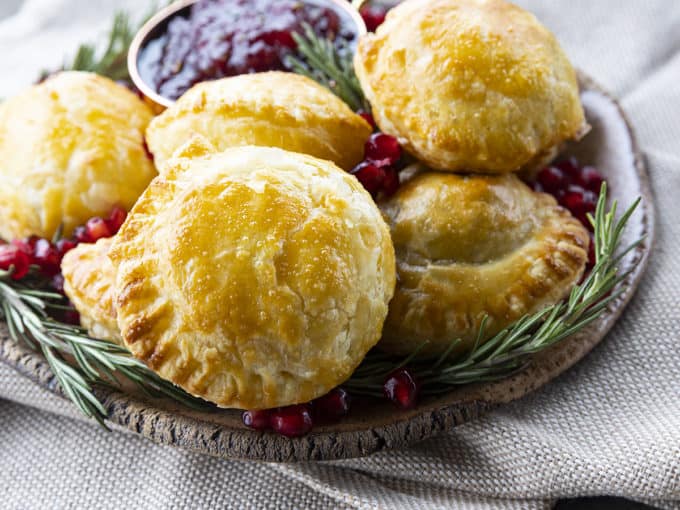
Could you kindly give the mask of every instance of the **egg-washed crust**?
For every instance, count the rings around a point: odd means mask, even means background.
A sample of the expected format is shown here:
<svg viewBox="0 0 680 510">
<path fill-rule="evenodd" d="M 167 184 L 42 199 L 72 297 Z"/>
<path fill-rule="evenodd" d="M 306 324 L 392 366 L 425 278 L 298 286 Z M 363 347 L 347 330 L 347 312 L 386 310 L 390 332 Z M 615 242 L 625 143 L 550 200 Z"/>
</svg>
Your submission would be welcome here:
<svg viewBox="0 0 680 510">
<path fill-rule="evenodd" d="M 372 132 L 369 124 L 354 112 L 341 100 L 324 87 L 304 76 L 281 72 L 267 72 L 232 77 L 198 84 L 188 91 L 172 106 L 152 122 L 147 132 L 149 146 L 158 163 L 162 163 L 194 134 L 203 135 L 219 150 L 237 146 L 252 145 L 277 147 L 332 161 L 345 170 L 349 170 L 362 159 L 364 144 Z"/>
<path fill-rule="evenodd" d="M 460 352 L 473 346 L 484 317 L 488 316 L 483 336 L 487 339 L 523 316 L 537 311 L 564 298 L 581 277 L 585 268 L 589 238 L 588 232 L 568 211 L 558 205 L 550 195 L 534 192 L 513 175 L 497 176 L 463 176 L 441 173 L 426 173 L 418 176 L 404 186 L 382 208 L 391 230 L 397 257 L 398 282 L 379 347 L 388 352 L 401 355 L 410 353 L 425 341 L 429 342 L 421 354 L 426 356 L 441 354 L 455 338 L 463 340 L 455 352 Z"/>
<path fill-rule="evenodd" d="M 132 92 L 108 79 L 94 74 L 78 72 L 63 72 L 0 104 L 0 237 L 10 239 L 36 234 L 50 239 L 61 223 L 65 235 L 70 235 L 74 227 L 83 224 L 91 217 L 105 215 L 116 205 L 129 209 L 157 172 L 144 147 L 144 132 L 152 117 L 150 108 Z"/>
<path fill-rule="evenodd" d="M 220 406 L 253 409 L 281 406 L 313 400 L 346 380 L 379 338 L 395 283 L 394 253 L 388 230 L 376 205 L 357 180 L 327 161 L 274 148 L 240 147 L 214 155 L 205 142 L 194 139 L 165 165 L 164 173 L 154 180 L 131 211 L 109 254 L 117 272 L 116 285 L 118 322 L 126 346 L 159 375 Z"/>
<path fill-rule="evenodd" d="M 114 293 L 115 271 L 108 257 L 108 253 L 112 243 L 112 238 L 104 238 L 93 244 L 89 243 L 82 243 L 65 255 L 61 266 L 64 279 L 64 291 L 80 315 L 81 324 L 93 337 L 113 341 L 122 345 L 122 341 L 116 318 L 116 313 L 114 305 Z"/>
<path fill-rule="evenodd" d="M 580 137 L 587 129 L 580 101 L 575 71 L 554 36 L 531 14 L 504 0 L 431 0 L 425 6 L 417 0 L 407 0 L 391 10 L 375 34 L 367 34 L 360 39 L 354 60 L 355 68 L 362 87 L 373 108 L 373 115 L 381 130 L 398 137 L 409 151 L 433 168 L 448 171 L 474 171 L 480 173 L 501 173 L 518 170 L 542 153 L 568 139 Z"/>
</svg>

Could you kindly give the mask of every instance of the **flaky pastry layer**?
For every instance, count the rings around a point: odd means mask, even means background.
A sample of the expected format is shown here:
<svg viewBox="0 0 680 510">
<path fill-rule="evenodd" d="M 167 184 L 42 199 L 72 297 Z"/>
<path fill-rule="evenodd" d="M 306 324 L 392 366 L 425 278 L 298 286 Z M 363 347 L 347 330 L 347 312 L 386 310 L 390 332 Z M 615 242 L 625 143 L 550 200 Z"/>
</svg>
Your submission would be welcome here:
<svg viewBox="0 0 680 510">
<path fill-rule="evenodd" d="M 64 291 L 80 315 L 81 324 L 93 337 L 113 341 L 122 345 L 122 341 L 116 318 L 116 313 L 114 305 L 114 293 L 115 271 L 108 257 L 108 253 L 113 241 L 109 238 L 105 238 L 93 243 L 82 243 L 65 255 L 61 266 L 64 279 Z"/>
</svg>

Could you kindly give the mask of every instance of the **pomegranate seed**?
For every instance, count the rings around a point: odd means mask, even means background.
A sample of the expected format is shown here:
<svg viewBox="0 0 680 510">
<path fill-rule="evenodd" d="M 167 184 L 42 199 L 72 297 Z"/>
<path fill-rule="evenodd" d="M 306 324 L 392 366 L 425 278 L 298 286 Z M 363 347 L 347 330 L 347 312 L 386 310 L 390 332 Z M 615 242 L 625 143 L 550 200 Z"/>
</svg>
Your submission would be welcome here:
<svg viewBox="0 0 680 510">
<path fill-rule="evenodd" d="M 564 194 L 561 199 L 561 204 L 572 212 L 572 214 L 577 215 L 595 211 L 597 200 L 597 196 L 591 191 L 587 190 L 575 185 L 570 185 Z"/>
<path fill-rule="evenodd" d="M 313 402 L 314 416 L 315 420 L 322 422 L 329 423 L 337 422 L 349 412 L 351 402 L 351 398 L 348 392 L 341 388 L 335 388 L 325 395 L 317 399 Z"/>
<path fill-rule="evenodd" d="M 383 390 L 386 397 L 400 408 L 405 409 L 412 409 L 417 403 L 420 391 L 420 385 L 412 374 L 404 367 L 393 372 L 386 380 L 383 386 Z"/>
<path fill-rule="evenodd" d="M 78 243 L 74 239 L 62 238 L 57 242 L 56 247 L 61 257 L 62 257 L 71 250 L 76 247 Z"/>
<path fill-rule="evenodd" d="M 56 247 L 46 239 L 39 239 L 35 245 L 33 260 L 35 264 L 39 266 L 42 273 L 51 277 L 60 271 L 61 255 Z"/>
<path fill-rule="evenodd" d="M 127 216 L 127 211 L 120 207 L 115 207 L 111 212 L 106 222 L 109 229 L 112 235 L 116 234 L 124 223 Z"/>
<path fill-rule="evenodd" d="M 93 243 L 99 239 L 104 238 L 111 237 L 111 231 L 108 226 L 106 220 L 99 217 L 95 217 L 88 220 L 86 224 L 87 233 Z"/>
<path fill-rule="evenodd" d="M 270 428 L 271 410 L 248 410 L 243 412 L 242 416 L 242 420 L 245 425 L 250 428 L 257 430 L 266 430 Z"/>
<path fill-rule="evenodd" d="M 532 181 L 534 182 L 529 183 L 530 187 L 536 192 L 543 192 L 545 191 L 542 185 L 537 181 Z"/>
<path fill-rule="evenodd" d="M 93 242 L 89 235 L 86 227 L 82 226 L 77 226 L 74 230 L 73 236 L 78 243 L 88 243 Z"/>
<path fill-rule="evenodd" d="M 31 261 L 28 254 L 27 254 L 16 246 L 9 244 L 0 245 L 0 269 L 6 271 L 13 269 L 11 276 L 12 279 L 19 280 L 28 274 L 30 269 Z"/>
<path fill-rule="evenodd" d="M 384 195 L 388 197 L 393 195 L 398 190 L 400 183 L 399 179 L 399 175 L 396 169 L 389 167 L 384 168 L 383 190 Z"/>
<path fill-rule="evenodd" d="M 568 209 L 573 213 L 576 211 L 580 211 L 583 207 L 583 195 L 581 191 L 576 191 L 572 190 L 565 193 L 562 197 L 560 202 L 564 207 Z"/>
<path fill-rule="evenodd" d="M 571 157 L 567 159 L 559 162 L 554 165 L 565 173 L 569 178 L 573 178 L 577 177 L 580 172 L 580 166 L 578 162 L 575 157 Z"/>
<path fill-rule="evenodd" d="M 294 405 L 277 409 L 271 414 L 271 426 L 274 431 L 286 437 L 299 437 L 305 435 L 312 429 L 313 423 L 309 407 L 308 405 L 302 404 L 300 405 Z"/>
<path fill-rule="evenodd" d="M 554 193 L 561 189 L 563 189 L 568 183 L 563 171 L 556 167 L 550 166 L 542 169 L 537 176 L 537 181 L 548 193 Z"/>
<path fill-rule="evenodd" d="M 359 12 L 365 23 L 368 31 L 373 32 L 385 21 L 387 11 L 384 7 L 376 5 L 366 5 L 361 8 Z"/>
<path fill-rule="evenodd" d="M 375 198 L 382 187 L 385 174 L 383 169 L 368 161 L 365 161 L 358 164 L 351 172 L 371 195 Z"/>
<path fill-rule="evenodd" d="M 361 117 L 371 126 L 373 130 L 374 130 L 378 129 L 373 116 L 370 112 L 362 110 L 360 110 L 356 113 Z"/>
<path fill-rule="evenodd" d="M 585 166 L 575 179 L 576 183 L 585 189 L 595 193 L 599 194 L 604 179 L 594 167 L 590 166 Z"/>
<path fill-rule="evenodd" d="M 34 254 L 35 248 L 36 243 L 41 239 L 39 236 L 33 235 L 23 239 L 18 239 L 12 240 L 12 244 L 28 255 L 32 259 Z"/>
<path fill-rule="evenodd" d="M 401 147 L 397 139 L 393 136 L 382 133 L 373 133 L 365 145 L 365 159 L 373 162 L 378 166 L 388 166 L 396 164 L 401 157 Z"/>
<path fill-rule="evenodd" d="M 52 288 L 56 291 L 61 294 L 64 294 L 64 278 L 62 274 L 60 273 L 56 273 L 52 278 L 50 284 Z"/>
<path fill-rule="evenodd" d="M 74 309 L 69 309 L 64 311 L 61 318 L 61 322 L 68 324 L 79 326 L 80 324 L 80 316 L 78 312 Z"/>
</svg>

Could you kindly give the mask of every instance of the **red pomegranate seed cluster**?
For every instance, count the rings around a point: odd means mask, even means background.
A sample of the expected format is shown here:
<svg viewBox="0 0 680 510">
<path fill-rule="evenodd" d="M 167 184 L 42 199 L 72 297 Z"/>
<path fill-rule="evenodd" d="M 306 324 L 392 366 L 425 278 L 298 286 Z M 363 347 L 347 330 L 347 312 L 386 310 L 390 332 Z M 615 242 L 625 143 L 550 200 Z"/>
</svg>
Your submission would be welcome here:
<svg viewBox="0 0 680 510">
<path fill-rule="evenodd" d="M 46 239 L 35 236 L 14 240 L 9 244 L 3 242 L 0 246 L 0 269 L 7 271 L 12 270 L 11 278 L 19 280 L 25 277 L 29 272 L 31 266 L 37 266 L 41 275 L 51 278 L 52 287 L 59 292 L 63 292 L 63 278 L 60 273 L 61 260 L 66 253 L 77 246 L 81 242 L 94 242 L 101 238 L 110 237 L 118 232 L 126 218 L 127 212 L 121 208 L 114 208 L 107 219 L 96 217 L 89 220 L 85 226 L 76 227 L 72 238 L 63 238 L 54 243 Z"/>
<path fill-rule="evenodd" d="M 399 164 L 402 154 L 401 146 L 395 137 L 380 132 L 373 133 L 365 145 L 364 152 L 364 160 L 352 169 L 350 173 L 355 176 L 374 199 L 380 196 L 388 197 L 394 194 L 399 186 Z"/>
<path fill-rule="evenodd" d="M 242 421 L 247 427 L 261 431 L 271 430 L 286 437 L 300 437 L 310 432 L 315 424 L 325 424 L 338 422 L 350 412 L 351 398 L 347 391 L 341 388 L 336 388 L 327 394 L 307 404 L 299 404 L 275 409 L 255 410 L 247 410 L 242 413 Z M 419 399 L 421 385 L 415 376 L 406 368 L 401 368 L 388 375 L 384 382 L 383 389 L 385 397 L 401 409 L 413 409 L 417 404 Z"/>
<path fill-rule="evenodd" d="M 533 186 L 536 191 L 542 191 L 554 195 L 560 204 L 566 208 L 588 228 L 592 231 L 592 226 L 587 217 L 587 213 L 594 214 L 601 186 L 604 181 L 603 177 L 591 166 L 580 166 L 576 158 L 570 158 L 542 169 L 538 174 Z"/>
<path fill-rule="evenodd" d="M 536 180 L 532 185 L 535 190 L 545 192 L 554 196 L 562 206 L 569 210 L 591 232 L 591 240 L 589 248 L 589 258 L 588 264 L 591 268 L 595 263 L 595 254 L 593 236 L 593 227 L 587 216 L 589 214 L 594 215 L 601 187 L 604 181 L 603 177 L 593 166 L 581 166 L 577 160 L 573 157 L 542 169 L 538 174 Z"/>
<path fill-rule="evenodd" d="M 312 430 L 314 423 L 336 423 L 349 412 L 351 401 L 349 394 L 343 388 L 335 388 L 334 390 L 308 404 L 298 404 L 275 409 L 255 410 L 244 411 L 242 415 L 243 422 L 247 427 L 262 431 L 270 430 L 287 437 L 301 437 Z"/>
</svg>

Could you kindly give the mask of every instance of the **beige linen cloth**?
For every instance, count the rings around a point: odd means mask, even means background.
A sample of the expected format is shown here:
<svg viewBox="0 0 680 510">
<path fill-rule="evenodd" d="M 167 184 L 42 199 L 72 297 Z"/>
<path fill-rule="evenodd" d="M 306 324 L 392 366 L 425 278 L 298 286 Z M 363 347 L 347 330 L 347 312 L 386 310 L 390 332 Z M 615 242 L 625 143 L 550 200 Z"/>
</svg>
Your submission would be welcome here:
<svg viewBox="0 0 680 510">
<path fill-rule="evenodd" d="M 280 465 L 220 460 L 154 444 L 126 433 L 106 433 L 78 416 L 68 403 L 50 396 L 0 363 L 0 426 L 0 509 L 54 508 L 362 508 L 433 508 L 550 508 L 556 498 L 590 495 L 618 495 L 667 508 L 680 508 L 680 0 L 524 0 L 519 3 L 535 12 L 557 35 L 576 64 L 619 97 L 632 120 L 649 164 L 658 209 L 657 244 L 646 277 L 624 316 L 604 342 L 584 360 L 554 382 L 522 400 L 410 449 L 382 453 L 365 459 L 297 465 Z M 0 97 L 7 96 L 32 81 L 41 68 L 54 67 L 78 42 L 94 36 L 107 26 L 115 7 L 127 7 L 139 12 L 147 8 L 142 1 L 67 0 L 0 0 Z"/>
</svg>

